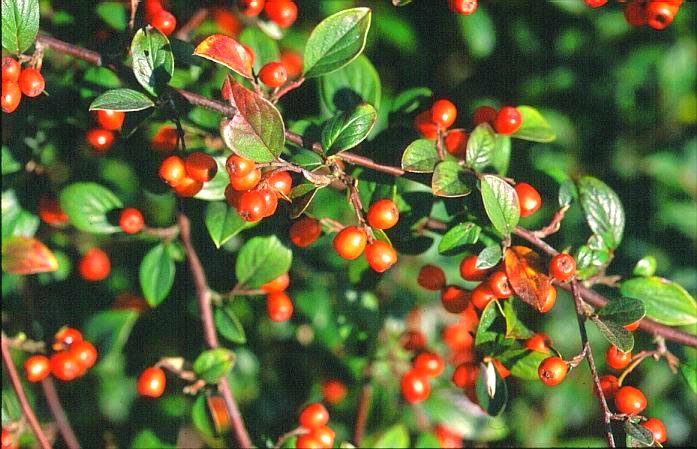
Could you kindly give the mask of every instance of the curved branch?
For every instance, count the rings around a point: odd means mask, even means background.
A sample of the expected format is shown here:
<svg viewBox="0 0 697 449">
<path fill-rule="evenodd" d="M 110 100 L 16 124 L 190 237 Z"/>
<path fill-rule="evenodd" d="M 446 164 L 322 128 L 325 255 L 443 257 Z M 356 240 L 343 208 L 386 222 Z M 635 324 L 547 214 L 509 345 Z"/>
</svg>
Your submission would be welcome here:
<svg viewBox="0 0 697 449">
<path fill-rule="evenodd" d="M 80 449 L 81 446 L 76 436 L 61 404 L 52 378 L 48 377 L 41 381 L 44 394 L 49 408 L 61 435 L 66 445 L 70 449 Z"/>
</svg>

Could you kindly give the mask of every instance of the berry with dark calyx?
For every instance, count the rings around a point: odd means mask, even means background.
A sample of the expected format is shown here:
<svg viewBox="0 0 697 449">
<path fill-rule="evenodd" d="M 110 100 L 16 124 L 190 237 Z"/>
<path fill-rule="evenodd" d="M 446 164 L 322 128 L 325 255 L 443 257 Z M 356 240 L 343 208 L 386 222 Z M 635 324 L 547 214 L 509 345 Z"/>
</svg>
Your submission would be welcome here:
<svg viewBox="0 0 697 449">
<path fill-rule="evenodd" d="M 520 208 L 520 216 L 524 218 L 533 214 L 538 210 L 539 210 L 542 204 L 542 200 L 538 191 L 528 183 L 521 182 L 515 185 L 515 190 L 517 194 Z"/>
<path fill-rule="evenodd" d="M 255 188 L 259 182 L 261 178 L 261 172 L 257 167 L 243 176 L 235 176 L 230 178 L 230 183 L 235 190 L 241 191 L 250 190 Z"/>
<path fill-rule="evenodd" d="M 2 82 L 8 82 L 17 83 L 21 72 L 21 66 L 19 62 L 15 59 L 11 57 L 7 56 L 2 58 Z"/>
<path fill-rule="evenodd" d="M 293 79 L 298 78 L 302 74 L 303 68 L 303 60 L 302 55 L 296 52 L 288 50 L 282 50 L 280 57 L 281 61 L 285 67 L 289 78 Z"/>
<path fill-rule="evenodd" d="M 542 333 L 538 333 L 525 341 L 525 347 L 532 351 L 543 353 L 550 353 L 549 347 L 551 344 L 551 340 L 546 334 Z"/>
<path fill-rule="evenodd" d="M 396 204 L 392 200 L 386 199 L 382 199 L 371 204 L 366 217 L 369 225 L 374 228 L 384 230 L 389 229 L 396 225 L 399 219 L 399 211 Z"/>
<path fill-rule="evenodd" d="M 323 426 L 312 430 L 308 435 L 309 437 L 314 439 L 320 443 L 322 448 L 332 448 L 334 443 L 335 437 L 335 433 L 329 426 Z"/>
<path fill-rule="evenodd" d="M 161 126 L 151 140 L 152 147 L 155 151 L 168 152 L 176 150 L 179 138 L 179 134 L 177 128 L 169 125 Z"/>
<path fill-rule="evenodd" d="M 58 379 L 64 381 L 71 381 L 85 373 L 85 369 L 81 364 L 73 355 L 67 351 L 61 351 L 53 354 L 50 359 L 51 374 Z"/>
<path fill-rule="evenodd" d="M 489 123 L 493 128 L 497 113 L 495 108 L 488 106 L 481 106 L 476 108 L 473 114 L 473 122 L 475 126 L 476 126 L 482 123 Z"/>
<path fill-rule="evenodd" d="M 95 347 L 89 342 L 84 340 L 71 345 L 68 351 L 81 365 L 84 369 L 88 369 L 92 367 L 96 362 L 97 358 L 97 351 Z"/>
<path fill-rule="evenodd" d="M 445 363 L 440 355 L 434 352 L 421 352 L 415 359 L 413 363 L 413 369 L 421 372 L 428 377 L 435 377 L 440 375 L 445 370 Z"/>
<path fill-rule="evenodd" d="M 457 108 L 451 101 L 444 99 L 435 101 L 431 109 L 431 121 L 443 129 L 446 129 L 452 126 L 456 119 L 457 115 Z"/>
<path fill-rule="evenodd" d="M 646 7 L 646 12 L 647 24 L 652 28 L 658 30 L 662 30 L 672 23 L 673 20 L 678 11 L 679 7 L 668 1 L 651 1 Z"/>
<path fill-rule="evenodd" d="M 280 62 L 269 62 L 262 67 L 259 72 L 259 77 L 260 81 L 269 87 L 274 88 L 279 87 L 286 83 L 288 76 L 285 66 Z"/>
<path fill-rule="evenodd" d="M 21 100 L 22 94 L 17 82 L 2 81 L 2 92 L 1 103 L 2 111 L 6 113 L 11 113 L 15 111 L 19 105 Z"/>
<path fill-rule="evenodd" d="M 613 399 L 615 395 L 619 388 L 618 378 L 613 375 L 604 375 L 599 378 L 599 382 L 600 388 L 603 394 L 607 400 Z M 594 386 L 594 392 L 597 396 L 597 391 Z"/>
<path fill-rule="evenodd" d="M 650 419 L 640 424 L 645 428 L 649 430 L 653 435 L 655 441 L 661 444 L 665 443 L 667 440 L 667 431 L 662 421 L 656 418 L 648 418 Z"/>
<path fill-rule="evenodd" d="M 452 12 L 462 15 L 469 15 L 473 14 L 476 10 L 478 5 L 478 0 L 449 0 L 449 7 Z"/>
<path fill-rule="evenodd" d="M 209 181 L 216 175 L 218 168 L 217 164 L 214 158 L 202 152 L 194 152 L 187 156 L 185 163 L 185 169 L 188 176 L 197 181 L 204 183 Z"/>
<path fill-rule="evenodd" d="M 94 128 L 86 131 L 86 139 L 88 144 L 95 150 L 99 152 L 104 152 L 108 150 L 113 145 L 114 139 L 114 135 L 112 131 L 107 130 L 100 128 Z"/>
<path fill-rule="evenodd" d="M 283 322 L 287 321 L 292 317 L 293 311 L 293 305 L 289 296 L 284 292 L 276 292 L 268 294 L 266 299 L 267 313 L 271 320 L 277 322 Z"/>
<path fill-rule="evenodd" d="M 80 331 L 74 328 L 68 327 L 62 327 L 54 336 L 54 342 L 52 348 L 56 351 L 61 351 L 69 348 L 73 344 L 83 341 L 83 337 Z"/>
<path fill-rule="evenodd" d="M 507 276 L 504 271 L 496 271 L 490 275 L 487 281 L 487 284 L 490 290 L 493 292 L 497 299 L 502 299 L 509 298 L 513 293 Z"/>
<path fill-rule="evenodd" d="M 470 362 L 466 362 L 457 366 L 454 371 L 452 377 L 452 381 L 457 387 L 465 389 L 475 387 L 480 372 L 480 368 L 478 364 Z"/>
<path fill-rule="evenodd" d="M 292 178 L 290 174 L 286 171 L 274 171 L 269 175 L 267 179 L 268 185 L 271 190 L 275 192 L 278 197 L 288 197 L 292 189 Z"/>
<path fill-rule="evenodd" d="M 322 396 L 325 401 L 333 405 L 335 405 L 339 403 L 346 397 L 347 391 L 346 385 L 342 381 L 334 379 L 330 379 L 325 381 L 322 385 Z"/>
<path fill-rule="evenodd" d="M 570 254 L 565 253 L 561 253 L 552 257 L 550 264 L 550 275 L 557 280 L 561 282 L 565 282 L 571 279 L 575 275 L 576 269 L 576 263 L 574 259 Z"/>
<path fill-rule="evenodd" d="M 420 270 L 417 279 L 418 284 L 425 289 L 434 291 L 438 291 L 445 287 L 446 281 L 445 274 L 441 268 L 434 265 L 423 265 Z"/>
<path fill-rule="evenodd" d="M 539 309 L 540 313 L 546 313 L 550 311 L 554 306 L 556 301 L 557 293 L 555 286 L 550 286 L 547 295 L 541 303 Z"/>
<path fill-rule="evenodd" d="M 298 13 L 297 5 L 291 0 L 266 0 L 265 12 L 269 19 L 275 23 L 281 28 L 288 28 L 296 21 Z"/>
<path fill-rule="evenodd" d="M 629 415 L 635 415 L 640 413 L 647 407 L 647 400 L 643 393 L 637 388 L 630 386 L 622 386 L 617 392 L 614 398 L 614 402 L 618 412 Z"/>
<path fill-rule="evenodd" d="M 416 115 L 414 123 L 414 127 L 421 136 L 427 139 L 436 139 L 438 135 L 438 125 L 432 122 L 432 113 L 430 109 L 420 113 Z"/>
<path fill-rule="evenodd" d="M 641 26 L 647 23 L 647 15 L 646 8 L 644 0 L 631 0 L 625 7 L 624 11 L 624 15 L 627 22 L 631 25 L 636 27 Z"/>
<path fill-rule="evenodd" d="M 137 390 L 139 395 L 147 397 L 158 398 L 163 394 L 166 387 L 166 379 L 164 371 L 158 367 L 149 367 L 144 370 L 139 377 L 137 383 Z"/>
<path fill-rule="evenodd" d="M 51 225 L 63 225 L 67 223 L 69 219 L 67 215 L 60 207 L 58 200 L 55 196 L 50 195 L 44 196 L 39 200 L 38 209 L 38 214 L 42 221 Z"/>
<path fill-rule="evenodd" d="M 78 266 L 78 271 L 80 275 L 84 280 L 94 282 L 103 280 L 107 278 L 111 270 L 111 263 L 107 254 L 102 250 L 98 248 L 92 248 L 85 253 L 80 260 Z"/>
<path fill-rule="evenodd" d="M 125 208 L 121 213 L 119 219 L 119 225 L 123 232 L 127 234 L 135 234 L 141 231 L 144 225 L 144 219 L 142 213 L 138 209 L 132 208 Z"/>
<path fill-rule="evenodd" d="M 497 299 L 496 296 L 486 283 L 482 283 L 472 290 L 470 298 L 471 303 L 478 309 L 482 310 L 492 301 Z"/>
<path fill-rule="evenodd" d="M 167 37 L 175 30 L 176 26 L 176 20 L 175 16 L 168 11 L 163 9 L 154 15 L 149 23 Z"/>
<path fill-rule="evenodd" d="M 46 378 L 51 373 L 50 363 L 48 357 L 41 355 L 34 355 L 27 359 L 24 364 L 25 374 L 27 381 L 32 382 L 38 382 Z"/>
<path fill-rule="evenodd" d="M 265 5 L 265 0 L 238 0 L 238 7 L 241 13 L 247 16 L 252 17 L 258 16 L 263 10 Z"/>
<path fill-rule="evenodd" d="M 585 4 L 590 7 L 593 8 L 598 8 L 604 6 L 607 2 L 609 0 L 584 0 Z"/>
<path fill-rule="evenodd" d="M 185 175 L 177 185 L 173 186 L 173 189 L 176 194 L 181 197 L 192 197 L 196 195 L 203 187 L 203 183 L 195 180 L 187 175 Z"/>
<path fill-rule="evenodd" d="M 362 230 L 355 226 L 349 226 L 338 232 L 333 241 L 333 246 L 338 255 L 347 260 L 353 260 L 359 257 L 363 252 L 366 247 L 367 241 L 367 234 Z"/>
<path fill-rule="evenodd" d="M 125 112 L 120 111 L 106 110 L 95 110 L 95 116 L 97 123 L 101 128 L 113 131 L 121 129 L 122 126 L 125 119 Z"/>
<path fill-rule="evenodd" d="M 470 292 L 454 285 L 449 285 L 442 290 L 441 297 L 441 303 L 446 311 L 453 313 L 461 313 L 466 309 L 470 302 Z"/>
<path fill-rule="evenodd" d="M 640 322 L 641 324 L 641 319 L 640 319 L 636 321 L 627 325 L 623 326 L 625 330 L 632 332 L 639 328 Z"/>
<path fill-rule="evenodd" d="M 323 404 L 317 402 L 308 405 L 303 409 L 299 416 L 299 420 L 298 421 L 300 426 L 311 430 L 326 426 L 329 420 L 329 413 Z"/>
<path fill-rule="evenodd" d="M 288 273 L 286 272 L 266 283 L 261 286 L 260 289 L 267 293 L 273 293 L 282 292 L 286 290 L 289 286 L 290 280 Z"/>
<path fill-rule="evenodd" d="M 494 129 L 499 134 L 506 135 L 510 135 L 516 132 L 522 126 L 522 117 L 519 111 L 515 107 L 509 106 L 503 106 L 497 113 L 494 123 Z"/>
<path fill-rule="evenodd" d="M 32 68 L 24 68 L 19 75 L 18 83 L 19 87 L 23 94 L 29 97 L 35 97 L 39 95 L 44 91 L 45 85 L 44 79 L 39 70 Z"/>
<path fill-rule="evenodd" d="M 556 386 L 564 380 L 568 372 L 569 366 L 561 357 L 553 356 L 542 361 L 538 368 L 538 375 L 543 383 L 548 386 Z"/>
<path fill-rule="evenodd" d="M 234 177 L 243 177 L 251 172 L 255 167 L 255 162 L 251 160 L 247 159 L 236 154 L 232 154 L 227 158 L 225 166 L 228 173 L 231 179 Z"/>
<path fill-rule="evenodd" d="M 401 387 L 402 395 L 407 402 L 413 404 L 421 402 L 427 399 L 430 394 L 430 390 L 431 390 L 428 378 L 425 374 L 417 370 L 413 369 L 406 372 L 401 379 Z"/>
<path fill-rule="evenodd" d="M 485 279 L 490 269 L 485 269 L 477 268 L 476 266 L 478 258 L 475 254 L 464 258 L 463 258 L 460 264 L 460 274 L 463 279 L 467 281 L 481 281 Z"/>
<path fill-rule="evenodd" d="M 289 236 L 292 243 L 297 246 L 303 248 L 308 246 L 315 242 L 321 235 L 322 231 L 319 221 L 311 217 L 304 216 L 292 224 L 289 229 Z"/>
<path fill-rule="evenodd" d="M 242 194 L 237 210 L 239 215 L 246 221 L 251 222 L 255 222 L 261 220 L 265 216 L 267 205 L 263 194 L 259 191 L 250 191 Z"/>
<path fill-rule="evenodd" d="M 607 364 L 611 367 L 618 370 L 624 369 L 631 362 L 632 356 L 631 351 L 627 352 L 623 352 L 619 350 L 616 346 L 612 345 L 607 349 L 605 356 Z"/>
<path fill-rule="evenodd" d="M 445 138 L 445 147 L 448 153 L 459 159 L 465 159 L 467 144 L 469 137 L 468 133 L 463 130 L 457 129 L 449 132 Z"/>
<path fill-rule="evenodd" d="M 396 252 L 390 244 L 380 240 L 376 240 L 365 247 L 365 256 L 370 267 L 376 272 L 381 273 L 388 269 L 397 262 L 398 257 Z"/>
</svg>

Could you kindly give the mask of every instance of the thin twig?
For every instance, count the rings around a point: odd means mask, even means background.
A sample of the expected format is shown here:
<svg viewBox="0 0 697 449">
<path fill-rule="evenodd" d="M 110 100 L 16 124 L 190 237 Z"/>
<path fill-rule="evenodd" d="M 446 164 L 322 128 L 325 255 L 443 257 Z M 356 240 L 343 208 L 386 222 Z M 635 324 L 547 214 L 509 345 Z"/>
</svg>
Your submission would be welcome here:
<svg viewBox="0 0 697 449">
<path fill-rule="evenodd" d="M 566 211 L 569 209 L 570 205 L 565 205 L 556 211 L 553 215 L 552 219 L 548 225 L 536 231 L 533 231 L 534 235 L 540 238 L 545 238 L 555 233 L 560 229 L 561 223 L 565 216 Z"/>
<path fill-rule="evenodd" d="M 273 447 L 274 449 L 278 449 L 282 447 L 286 441 L 296 436 L 297 436 L 309 433 L 309 430 L 303 427 L 298 427 L 280 436 L 277 441 Z"/>
<path fill-rule="evenodd" d="M 60 433 L 66 445 L 70 449 L 80 449 L 81 447 L 68 418 L 62 406 L 52 378 L 48 377 L 41 381 L 44 394 L 49 408 Z"/>
<path fill-rule="evenodd" d="M 302 77 L 290 83 L 289 83 L 284 87 L 274 94 L 272 98 L 272 102 L 275 103 L 279 101 L 282 97 L 293 90 L 299 88 L 304 82 L 306 78 Z"/>
<path fill-rule="evenodd" d="M 3 331 L 0 338 L 0 344 L 3 362 L 20 405 L 23 415 L 29 423 L 37 439 L 39 444 L 42 449 L 51 449 L 51 445 L 43 431 L 28 400 L 13 360 L 11 356 L 8 344 L 8 338 Z"/>
<path fill-rule="evenodd" d="M 353 441 L 358 448 L 361 444 L 364 434 L 372 396 L 372 387 L 369 379 L 368 379 L 362 389 L 358 405 L 354 430 Z"/>
<path fill-rule="evenodd" d="M 188 40 L 189 36 L 207 17 L 209 12 L 207 8 L 198 8 L 185 24 L 181 26 L 179 30 L 175 34 L 176 38 L 184 41 Z"/>
</svg>

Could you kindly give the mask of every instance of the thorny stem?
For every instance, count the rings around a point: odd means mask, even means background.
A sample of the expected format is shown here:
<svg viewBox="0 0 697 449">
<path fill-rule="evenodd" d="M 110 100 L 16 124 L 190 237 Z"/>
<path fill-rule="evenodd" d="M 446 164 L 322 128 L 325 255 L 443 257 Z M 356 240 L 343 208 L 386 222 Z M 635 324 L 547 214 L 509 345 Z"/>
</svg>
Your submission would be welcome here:
<svg viewBox="0 0 697 449">
<path fill-rule="evenodd" d="M 20 379 L 15 365 L 10 353 L 8 342 L 8 338 L 3 331 L 1 334 L 0 346 L 4 365 L 22 410 L 23 415 L 29 423 L 37 439 L 39 444 L 42 449 L 51 449 L 51 445 L 43 431 L 29 402 Z"/>
<path fill-rule="evenodd" d="M 47 404 L 62 437 L 66 445 L 69 449 L 80 449 L 81 447 L 67 416 L 60 402 L 53 379 L 49 377 L 42 380 L 42 387 Z"/>
</svg>

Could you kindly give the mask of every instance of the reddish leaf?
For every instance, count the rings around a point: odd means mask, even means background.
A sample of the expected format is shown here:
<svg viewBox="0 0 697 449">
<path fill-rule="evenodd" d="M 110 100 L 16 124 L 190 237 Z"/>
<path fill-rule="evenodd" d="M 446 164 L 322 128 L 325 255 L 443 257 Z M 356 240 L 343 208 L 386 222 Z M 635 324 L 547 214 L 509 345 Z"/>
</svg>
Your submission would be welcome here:
<svg viewBox="0 0 697 449">
<path fill-rule="evenodd" d="M 194 54 L 225 66 L 244 77 L 249 79 L 253 79 L 252 70 L 252 60 L 246 49 L 239 43 L 233 39 L 224 35 L 217 34 L 210 36 L 200 43 L 195 49 Z"/>
<path fill-rule="evenodd" d="M 26 275 L 47 272 L 52 272 L 58 270 L 58 262 L 53 252 L 49 249 L 41 242 L 33 238 L 18 236 L 10 238 L 3 243 L 2 248 L 2 270 L 8 273 Z"/>
<path fill-rule="evenodd" d="M 513 246 L 506 251 L 504 257 L 505 267 L 509 282 L 515 294 L 523 301 L 541 311 L 549 292 L 552 287 L 550 277 L 546 275 L 544 265 L 541 260 L 540 256 L 529 248 L 522 246 Z"/>
</svg>

